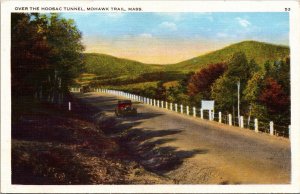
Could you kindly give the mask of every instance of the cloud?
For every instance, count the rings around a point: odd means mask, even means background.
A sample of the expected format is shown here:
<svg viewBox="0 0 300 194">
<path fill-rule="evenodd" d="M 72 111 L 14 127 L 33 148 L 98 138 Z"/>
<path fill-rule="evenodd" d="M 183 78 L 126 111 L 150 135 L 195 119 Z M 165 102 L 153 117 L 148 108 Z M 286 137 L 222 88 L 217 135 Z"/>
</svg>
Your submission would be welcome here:
<svg viewBox="0 0 300 194">
<path fill-rule="evenodd" d="M 235 18 L 241 26 L 242 26 L 246 28 L 252 24 L 247 20 L 239 17 L 238 17 L 236 18 Z"/>
<path fill-rule="evenodd" d="M 175 23 L 164 21 L 166 22 L 162 22 L 160 25 L 160 27 L 167 29 L 171 31 L 176 31 L 177 29 L 177 25 Z"/>
</svg>

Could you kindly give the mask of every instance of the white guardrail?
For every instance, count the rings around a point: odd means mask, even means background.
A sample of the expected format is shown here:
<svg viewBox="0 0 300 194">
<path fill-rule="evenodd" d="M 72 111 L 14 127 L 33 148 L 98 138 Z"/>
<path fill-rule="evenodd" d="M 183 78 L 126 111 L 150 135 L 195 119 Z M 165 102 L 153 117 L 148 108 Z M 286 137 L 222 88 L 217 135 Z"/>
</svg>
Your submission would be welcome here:
<svg viewBox="0 0 300 194">
<path fill-rule="evenodd" d="M 291 128 L 289 124 L 288 128 L 288 134 L 276 129 L 273 120 L 268 123 L 264 122 L 259 122 L 257 118 L 251 119 L 247 119 L 242 116 L 241 115 L 239 120 L 238 117 L 233 117 L 232 114 L 224 115 L 220 112 L 216 114 L 213 112 L 210 114 L 207 113 L 205 118 L 204 111 L 200 108 L 185 106 L 181 104 L 173 103 L 168 102 L 149 98 L 121 91 L 108 89 L 97 88 L 93 88 L 92 91 L 95 92 L 107 93 L 126 98 L 148 105 L 152 106 L 166 109 L 170 111 L 176 112 L 180 114 L 184 114 L 189 116 L 196 117 L 203 119 L 207 118 L 208 120 L 230 125 L 231 126 L 239 126 L 240 128 L 244 128 L 253 130 L 258 133 L 259 132 L 263 132 L 268 133 L 272 136 L 274 135 L 279 136 L 290 137 L 290 132 Z M 80 92 L 80 88 L 71 88 L 70 92 Z M 276 126 L 282 129 L 287 127 L 285 126 Z"/>
</svg>

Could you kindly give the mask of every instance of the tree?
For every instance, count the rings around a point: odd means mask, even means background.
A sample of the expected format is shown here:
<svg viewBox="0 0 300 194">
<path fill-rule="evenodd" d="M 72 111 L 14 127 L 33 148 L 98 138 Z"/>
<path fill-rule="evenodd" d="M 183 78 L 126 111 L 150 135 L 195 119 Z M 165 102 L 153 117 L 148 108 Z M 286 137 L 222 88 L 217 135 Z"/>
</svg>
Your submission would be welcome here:
<svg viewBox="0 0 300 194">
<path fill-rule="evenodd" d="M 47 42 L 44 37 L 43 33 L 39 31 L 38 22 L 33 22 L 32 18 L 36 18 L 39 16 L 36 14 L 12 14 L 11 36 L 11 68 L 12 94 L 13 96 L 24 95 L 38 95 L 38 90 L 45 79 L 44 80 L 44 75 L 45 75 L 49 66 L 48 55 L 50 48 Z"/>
<path fill-rule="evenodd" d="M 246 87 L 248 81 L 252 76 L 258 69 L 258 65 L 256 64 L 254 60 L 248 61 L 245 54 L 242 52 L 236 52 L 233 56 L 228 63 L 228 67 L 223 76 L 216 80 L 216 81 L 212 86 L 212 97 L 216 102 L 217 107 L 223 110 L 229 111 L 232 107 L 233 110 L 237 103 L 237 83 L 240 82 L 241 95 Z M 241 105 L 246 103 L 244 96 L 241 96 Z M 243 112 L 246 111 L 248 106 L 243 106 L 241 111 Z"/>
<path fill-rule="evenodd" d="M 290 79 L 289 60 L 287 57 L 286 61 L 276 61 L 272 66 L 268 60 L 264 65 L 264 71 L 260 71 L 254 74 L 247 84 L 246 88 L 243 93 L 244 93 L 245 99 L 249 104 L 249 116 L 252 115 L 261 120 L 276 120 L 276 124 L 281 123 L 285 125 L 289 123 L 290 119 Z"/>
<path fill-rule="evenodd" d="M 146 96 L 150 98 L 155 98 L 156 92 L 156 88 L 152 86 L 150 87 L 149 87 L 143 90 L 143 91 L 142 95 Z"/>
<path fill-rule="evenodd" d="M 78 68 L 82 67 L 83 61 L 81 54 L 83 47 L 81 43 L 81 35 L 74 23 L 74 21 L 61 18 L 56 14 L 47 15 L 33 14 L 24 14 L 14 13 L 12 16 L 12 23 L 11 27 L 12 35 L 11 61 L 12 77 L 12 91 L 13 95 L 30 95 L 42 99 L 46 96 L 48 96 L 48 100 L 55 102 L 61 102 L 63 98 L 63 94 L 68 91 L 68 86 L 71 82 Z"/>
<path fill-rule="evenodd" d="M 215 81 L 217 79 L 225 72 L 227 66 L 223 63 L 218 63 L 216 64 L 211 64 L 192 75 L 188 83 L 188 93 L 190 96 L 194 96 L 198 94 L 199 93 L 201 93 L 204 98 L 209 99 L 210 97 L 211 86 Z"/>
<path fill-rule="evenodd" d="M 179 83 L 178 89 L 183 93 L 186 94 L 188 89 L 187 86 L 188 88 L 188 84 L 191 77 L 194 73 L 195 72 L 190 72 L 186 74 L 183 78 L 183 79 L 180 80 Z"/>
<path fill-rule="evenodd" d="M 285 91 L 288 91 L 289 96 L 290 94 L 290 59 L 288 56 L 285 60 L 275 61 L 273 67 L 272 67 L 267 75 L 268 77 L 272 77 L 273 79 L 277 80 L 279 84 L 283 87 Z"/>
<path fill-rule="evenodd" d="M 166 89 L 164 85 L 162 84 L 165 84 L 161 81 L 157 83 L 156 94 L 157 95 L 155 95 L 157 99 L 164 100 L 166 100 L 166 96 L 167 92 L 166 94 Z"/>
<path fill-rule="evenodd" d="M 288 95 L 284 92 L 283 88 L 277 81 L 272 78 L 267 78 L 266 81 L 265 86 L 261 93 L 259 97 L 260 102 L 266 105 L 270 114 L 282 114 L 282 112 L 285 112 L 289 110 L 289 102 L 290 100 Z"/>
<path fill-rule="evenodd" d="M 81 33 L 75 25 L 73 20 L 67 20 L 61 17 L 57 14 L 51 14 L 50 18 L 48 18 L 47 34 L 49 43 L 52 48 L 50 61 L 53 66 L 52 72 L 50 72 L 49 79 L 51 83 L 51 92 L 50 97 L 52 102 L 57 98 L 59 102 L 61 102 L 63 93 L 68 90 L 68 86 L 72 81 L 72 79 L 75 75 L 76 69 L 80 68 L 83 64 L 82 52 L 84 48 L 81 43 Z"/>
<path fill-rule="evenodd" d="M 190 101 L 189 96 L 183 93 L 179 93 L 176 100 L 179 104 L 188 105 L 190 105 Z"/>
<path fill-rule="evenodd" d="M 258 119 L 261 119 L 266 116 L 266 107 L 260 104 L 258 99 L 261 92 L 262 88 L 265 78 L 265 72 L 263 71 L 259 71 L 255 73 L 254 74 L 250 80 L 248 80 L 245 90 L 243 92 L 244 98 L 246 103 L 244 104 L 249 104 L 248 113 L 248 125 L 250 122 L 250 120 L 252 116 L 253 116 Z"/>
<path fill-rule="evenodd" d="M 240 81 L 241 84 L 241 88 L 245 88 L 245 86 L 247 82 L 258 69 L 258 65 L 256 63 L 252 58 L 249 63 L 244 52 L 236 52 L 230 60 L 228 64 L 228 68 L 225 74 L 226 77 L 230 77 L 231 79 L 237 81 L 235 82 Z"/>
<path fill-rule="evenodd" d="M 215 81 L 211 89 L 211 95 L 214 100 L 215 100 L 216 104 L 216 108 L 227 112 L 230 112 L 231 108 L 236 104 L 237 100 L 237 89 L 236 80 L 235 80 L 223 75 L 218 79 Z"/>
<path fill-rule="evenodd" d="M 264 69 L 266 74 L 269 75 L 269 74 L 271 70 L 271 65 L 269 60 L 265 62 L 264 65 Z"/>
<path fill-rule="evenodd" d="M 260 91 L 261 93 L 262 86 L 264 82 L 265 77 L 265 73 L 263 71 L 259 71 L 254 74 L 250 80 L 248 80 L 245 90 L 243 92 L 244 97 L 247 102 L 251 104 L 257 102 L 257 101 L 259 97 Z"/>
<path fill-rule="evenodd" d="M 167 91 L 167 101 L 172 102 L 178 102 L 175 100 L 177 100 L 179 95 L 181 92 L 178 86 L 172 86 L 168 88 Z"/>
<path fill-rule="evenodd" d="M 290 96 L 290 58 L 288 57 L 284 60 L 278 60 L 273 63 L 273 65 L 268 65 L 270 66 L 266 74 L 261 94 L 258 101 L 262 104 L 267 107 L 268 113 L 269 114 L 265 116 L 285 125 L 290 123 L 290 109 L 291 105 Z"/>
</svg>

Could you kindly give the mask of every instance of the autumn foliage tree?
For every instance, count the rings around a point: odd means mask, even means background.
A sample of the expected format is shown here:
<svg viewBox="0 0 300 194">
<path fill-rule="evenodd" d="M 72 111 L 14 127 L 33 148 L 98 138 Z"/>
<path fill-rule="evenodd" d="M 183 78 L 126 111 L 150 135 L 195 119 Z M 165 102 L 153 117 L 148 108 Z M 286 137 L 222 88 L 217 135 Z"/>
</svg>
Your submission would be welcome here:
<svg viewBox="0 0 300 194">
<path fill-rule="evenodd" d="M 282 112 L 285 112 L 288 108 L 289 110 L 289 101 L 290 101 L 289 97 L 286 93 L 283 88 L 277 81 L 272 78 L 267 78 L 265 82 L 265 86 L 261 93 L 259 97 L 260 102 L 264 104 L 268 108 L 268 112 L 272 114 L 282 114 Z"/>
<path fill-rule="evenodd" d="M 194 96 L 200 93 L 202 94 L 204 98 L 210 98 L 210 92 L 212 84 L 224 73 L 227 67 L 226 64 L 222 63 L 218 63 L 216 64 L 211 64 L 192 75 L 188 83 L 188 93 L 190 96 Z"/>
<path fill-rule="evenodd" d="M 32 22 L 31 18 L 37 15 L 21 14 L 12 14 L 12 18 L 11 37 L 11 72 L 12 94 L 13 96 L 20 95 L 28 95 L 36 93 L 38 87 L 38 83 L 43 82 L 43 77 L 46 73 L 49 66 L 48 56 L 50 51 L 50 47 L 44 37 L 43 33 L 39 31 L 39 21 Z"/>
<path fill-rule="evenodd" d="M 83 64 L 83 59 L 81 53 L 83 49 L 81 42 L 81 33 L 77 28 L 73 20 L 68 20 L 61 17 L 57 14 L 51 14 L 47 15 L 35 14 L 13 13 L 11 23 L 11 69 L 12 93 L 13 97 L 22 96 L 30 96 L 42 100 L 46 100 L 49 102 L 61 104 L 71 82 L 73 78 Z"/>
<path fill-rule="evenodd" d="M 249 107 L 249 111 L 248 116 L 252 116 L 261 120 L 271 120 L 276 121 L 277 124 L 288 125 L 290 121 L 290 62 L 288 57 L 285 61 L 283 60 L 275 61 L 273 64 L 268 61 L 265 61 L 264 68 L 254 74 L 250 80 L 247 83 L 246 89 L 242 92 Z"/>
</svg>

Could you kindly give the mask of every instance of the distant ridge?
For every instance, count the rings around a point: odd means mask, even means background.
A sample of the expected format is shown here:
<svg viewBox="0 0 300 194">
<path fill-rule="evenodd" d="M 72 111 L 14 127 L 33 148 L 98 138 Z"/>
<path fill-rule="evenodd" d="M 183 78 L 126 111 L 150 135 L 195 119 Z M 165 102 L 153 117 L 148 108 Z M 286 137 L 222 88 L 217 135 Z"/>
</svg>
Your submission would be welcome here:
<svg viewBox="0 0 300 194">
<path fill-rule="evenodd" d="M 85 62 L 85 66 L 87 73 L 92 73 L 101 76 L 105 77 L 116 76 L 121 76 L 129 74 L 130 75 L 137 75 L 148 72 L 152 72 L 161 69 L 161 66 L 157 65 L 145 64 L 137 61 L 126 59 L 116 57 L 104 54 L 92 53 L 86 53 L 84 54 Z"/>
<path fill-rule="evenodd" d="M 268 60 L 272 62 L 273 61 L 283 59 L 290 55 L 290 50 L 288 46 L 277 45 L 273 44 L 255 41 L 245 41 L 237 43 L 225 47 L 219 50 L 213 51 L 209 53 L 184 61 L 175 64 L 163 65 L 147 64 L 133 60 L 125 59 L 120 58 L 104 54 L 90 53 L 84 53 L 85 59 L 86 69 L 87 73 L 94 73 L 100 77 L 104 77 L 109 78 L 122 76 L 138 76 L 147 73 L 162 71 L 166 72 L 171 71 L 178 71 L 186 73 L 191 71 L 195 71 L 207 65 L 208 64 L 228 61 L 235 52 L 241 51 L 245 53 L 248 59 L 248 60 L 253 59 L 261 66 Z"/>
<path fill-rule="evenodd" d="M 282 59 L 289 56 L 290 51 L 289 47 L 285 46 L 255 41 L 245 41 L 227 46 L 219 50 L 208 53 L 179 63 L 173 64 L 166 66 L 166 69 L 172 70 L 176 70 L 187 71 L 196 70 L 208 64 L 228 61 L 235 52 L 241 51 L 245 53 L 248 59 L 248 60 L 253 59 L 260 65 L 262 65 L 268 60 L 273 61 Z"/>
</svg>

